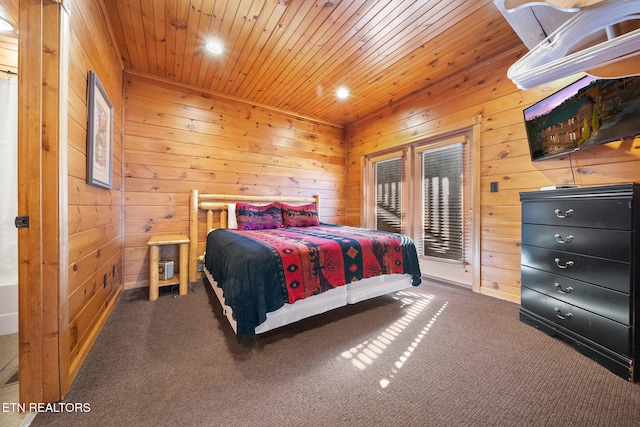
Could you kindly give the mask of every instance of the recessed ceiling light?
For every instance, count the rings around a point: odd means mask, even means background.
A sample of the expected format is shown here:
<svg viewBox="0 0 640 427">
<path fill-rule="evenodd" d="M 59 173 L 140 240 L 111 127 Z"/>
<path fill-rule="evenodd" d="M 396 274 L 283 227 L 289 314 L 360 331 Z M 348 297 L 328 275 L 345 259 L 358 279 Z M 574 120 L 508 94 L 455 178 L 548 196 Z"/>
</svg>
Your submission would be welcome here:
<svg viewBox="0 0 640 427">
<path fill-rule="evenodd" d="M 14 30 L 13 26 L 4 18 L 2 17 L 0 17 L 0 32 L 9 32 Z"/>
<path fill-rule="evenodd" d="M 349 95 L 349 91 L 346 87 L 342 86 L 340 87 L 338 87 L 336 91 L 336 96 L 340 99 L 346 99 Z"/>
<path fill-rule="evenodd" d="M 211 40 L 207 42 L 205 48 L 211 53 L 217 55 L 219 55 L 223 53 L 223 46 L 222 42 L 216 39 L 211 39 Z"/>
</svg>

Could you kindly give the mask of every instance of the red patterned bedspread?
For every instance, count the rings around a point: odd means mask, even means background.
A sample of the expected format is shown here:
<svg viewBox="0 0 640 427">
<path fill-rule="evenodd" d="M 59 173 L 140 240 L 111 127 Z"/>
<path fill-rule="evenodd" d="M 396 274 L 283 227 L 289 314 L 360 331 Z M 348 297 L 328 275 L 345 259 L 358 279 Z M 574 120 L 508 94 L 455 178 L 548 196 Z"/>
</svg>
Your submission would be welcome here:
<svg viewBox="0 0 640 427">
<path fill-rule="evenodd" d="M 400 235 L 351 227 L 315 226 L 308 227 L 267 230 L 233 230 L 235 232 L 257 240 L 269 246 L 279 266 L 278 271 L 282 282 L 286 284 L 289 303 L 320 293 L 356 280 L 387 274 L 403 274 L 403 262 L 402 243 Z"/>
<path fill-rule="evenodd" d="M 217 229 L 208 233 L 205 265 L 223 292 L 225 303 L 231 307 L 238 326 L 238 334 L 253 334 L 256 326 L 266 320 L 266 314 L 276 310 L 284 305 L 354 281 L 385 274 L 406 273 L 412 275 L 412 285 L 417 286 L 422 280 L 415 245 L 408 236 L 373 230 L 324 224 L 319 226 L 262 230 L 241 230 Z"/>
</svg>

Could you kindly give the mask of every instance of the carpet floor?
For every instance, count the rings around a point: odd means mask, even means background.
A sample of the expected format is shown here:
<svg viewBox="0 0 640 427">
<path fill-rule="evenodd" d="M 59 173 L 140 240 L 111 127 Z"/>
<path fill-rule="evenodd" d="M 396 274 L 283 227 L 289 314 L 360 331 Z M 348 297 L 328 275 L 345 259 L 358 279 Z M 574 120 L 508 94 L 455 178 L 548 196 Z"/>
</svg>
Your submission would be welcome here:
<svg viewBox="0 0 640 427">
<path fill-rule="evenodd" d="M 559 339 L 551 337 L 518 321 L 518 305 L 471 292 L 465 288 L 425 281 L 419 287 L 342 308 L 260 335 L 251 349 L 239 345 L 209 285 L 200 283 L 186 296 L 175 298 L 165 291 L 156 302 L 149 302 L 146 290 L 125 291 L 63 402 L 84 405 L 88 412 L 39 413 L 31 426 L 449 426 L 640 426 L 640 386 L 621 379 Z"/>
</svg>

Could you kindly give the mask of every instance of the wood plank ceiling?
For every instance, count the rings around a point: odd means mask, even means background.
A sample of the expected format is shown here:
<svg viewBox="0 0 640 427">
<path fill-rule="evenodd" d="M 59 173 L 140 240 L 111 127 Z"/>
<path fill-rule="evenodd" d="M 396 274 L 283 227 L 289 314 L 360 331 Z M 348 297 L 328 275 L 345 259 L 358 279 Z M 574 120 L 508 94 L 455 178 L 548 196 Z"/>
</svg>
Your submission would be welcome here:
<svg viewBox="0 0 640 427">
<path fill-rule="evenodd" d="M 207 89 L 336 124 L 347 124 L 394 100 L 398 99 L 490 57 L 523 44 L 490 0 L 333 0 L 104 0 L 126 69 L 176 82 Z M 210 54 L 203 48 L 210 37 L 216 37 L 224 42 L 224 52 L 219 58 Z M 349 87 L 352 96 L 342 101 L 335 98 L 335 90 L 342 85 Z"/>
<path fill-rule="evenodd" d="M 491 0 L 132 0 L 103 0 L 126 70 L 217 92 L 335 124 L 345 125 L 411 93 L 442 81 L 452 74 L 462 72 L 492 57 L 525 48 L 523 44 Z M 210 55 L 204 47 L 212 36 L 224 42 L 224 53 L 219 56 Z M 12 23 L 17 23 L 17 0 L 0 0 L 5 9 L 3 13 Z M 345 85 L 352 94 L 345 100 L 336 99 L 335 90 Z"/>
</svg>

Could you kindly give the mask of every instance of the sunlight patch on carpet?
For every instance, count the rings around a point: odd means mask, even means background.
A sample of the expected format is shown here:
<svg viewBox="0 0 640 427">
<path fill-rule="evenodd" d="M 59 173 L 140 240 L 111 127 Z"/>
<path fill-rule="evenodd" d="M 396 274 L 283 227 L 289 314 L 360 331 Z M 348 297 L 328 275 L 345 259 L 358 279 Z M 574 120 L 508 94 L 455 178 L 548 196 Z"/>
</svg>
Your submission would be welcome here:
<svg viewBox="0 0 640 427">
<path fill-rule="evenodd" d="M 404 364 L 418 346 L 419 344 L 433 325 L 438 317 L 444 310 L 448 304 L 448 302 L 446 302 L 440 309 L 430 320 L 420 332 L 400 357 L 396 361 L 392 370 L 392 373 L 386 378 L 381 379 L 379 383 L 380 387 L 384 389 L 389 385 L 391 381 L 390 378 L 393 378 L 403 366 Z"/>
<path fill-rule="evenodd" d="M 367 340 L 341 353 L 341 358 L 350 361 L 354 366 L 360 370 L 364 370 L 378 359 L 379 355 L 383 354 L 396 339 L 404 334 L 408 326 L 412 324 L 421 313 L 430 303 L 434 297 L 433 295 L 424 295 L 415 293 L 408 291 L 400 291 L 393 297 L 402 303 L 402 307 L 409 306 L 406 312 L 406 314 L 389 326 L 375 338 Z M 407 355 L 414 351 L 411 349 L 404 352 L 399 360 L 406 359 Z"/>
</svg>

